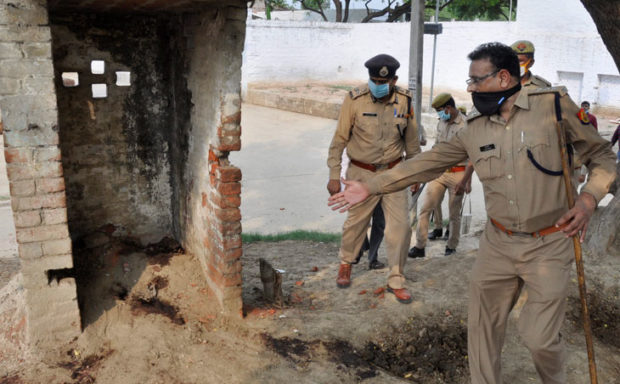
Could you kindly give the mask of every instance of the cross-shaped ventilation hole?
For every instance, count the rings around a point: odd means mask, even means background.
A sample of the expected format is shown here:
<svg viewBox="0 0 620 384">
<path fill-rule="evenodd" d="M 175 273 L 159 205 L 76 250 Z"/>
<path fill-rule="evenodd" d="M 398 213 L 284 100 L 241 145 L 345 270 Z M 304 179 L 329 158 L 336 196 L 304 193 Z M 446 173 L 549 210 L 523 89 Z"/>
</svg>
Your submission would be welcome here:
<svg viewBox="0 0 620 384">
<path fill-rule="evenodd" d="M 78 72 L 62 72 L 62 82 L 64 87 L 77 87 L 79 84 L 79 76 Z M 107 91 L 107 83 L 91 83 L 92 98 L 105 98 L 108 96 Z M 115 85 L 121 87 L 126 87 L 131 85 L 131 72 L 127 71 L 116 71 L 116 81 Z M 105 74 L 105 61 L 101 60 L 91 60 L 91 73 L 96 75 Z"/>
</svg>

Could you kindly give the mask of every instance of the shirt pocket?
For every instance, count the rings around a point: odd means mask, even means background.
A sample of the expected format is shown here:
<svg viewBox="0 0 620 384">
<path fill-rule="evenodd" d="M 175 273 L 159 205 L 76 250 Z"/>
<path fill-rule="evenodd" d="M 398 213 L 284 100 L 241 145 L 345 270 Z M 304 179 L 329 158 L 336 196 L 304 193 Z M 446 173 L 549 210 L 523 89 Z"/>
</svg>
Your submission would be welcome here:
<svg viewBox="0 0 620 384">
<path fill-rule="evenodd" d="M 356 127 L 364 137 L 368 137 L 375 138 L 378 134 L 378 116 L 373 113 L 368 113 L 364 114 L 360 113 L 356 118 Z"/>
<path fill-rule="evenodd" d="M 477 174 L 479 179 L 483 181 L 495 178 L 502 176 L 503 170 L 501 163 L 501 151 L 499 146 L 495 146 L 493 149 L 482 151 L 473 160 L 474 169 Z"/>
<path fill-rule="evenodd" d="M 523 169 L 530 171 L 538 171 L 536 166 L 533 163 L 534 161 L 544 168 L 553 171 L 558 171 L 558 166 L 562 166 L 557 161 L 551 148 L 551 136 L 549 132 L 541 129 L 521 133 L 519 150 L 521 161 L 525 163 L 525 167 Z"/>
</svg>

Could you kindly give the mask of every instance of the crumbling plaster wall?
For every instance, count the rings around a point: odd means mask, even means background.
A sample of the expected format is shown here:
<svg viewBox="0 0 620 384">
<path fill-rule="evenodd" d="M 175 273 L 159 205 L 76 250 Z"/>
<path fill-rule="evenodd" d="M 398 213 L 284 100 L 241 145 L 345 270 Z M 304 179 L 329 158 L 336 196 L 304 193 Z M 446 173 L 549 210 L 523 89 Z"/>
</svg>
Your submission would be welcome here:
<svg viewBox="0 0 620 384">
<path fill-rule="evenodd" d="M 192 96 L 191 126 L 192 130 L 188 144 L 188 156 L 183 179 L 188 188 L 180 201 L 183 206 L 179 211 L 180 237 L 184 248 L 198 256 L 206 272 L 208 283 L 216 294 L 225 311 L 232 313 L 241 313 L 242 308 L 241 293 L 241 216 L 240 211 L 241 171 L 228 162 L 228 152 L 241 149 L 241 108 L 240 89 L 242 53 L 245 35 L 245 23 L 247 12 L 244 1 L 237 5 L 198 15 L 188 16 L 185 22 L 185 34 L 189 39 L 189 64 L 188 83 Z"/>
<path fill-rule="evenodd" d="M 186 93 L 174 94 L 171 74 L 176 72 L 172 67 L 171 53 L 180 20 L 175 15 L 160 16 L 101 14 L 77 14 L 72 11 L 70 15 L 52 14 L 51 18 L 56 85 L 59 111 L 60 141 L 67 185 L 69 224 L 73 239 L 84 237 L 86 241 L 98 241 L 97 231 L 103 227 L 117 235 L 134 237 L 145 243 L 156 241 L 171 233 L 173 190 L 171 170 L 176 159 L 171 158 L 170 148 L 177 126 L 177 114 L 175 98 L 190 98 Z M 61 77 L 62 72 L 78 72 L 80 77 L 78 87 L 63 87 Z M 116 71 L 130 71 L 131 86 L 121 87 L 116 85 Z M 93 98 L 90 84 L 106 84 L 108 96 L 104 98 Z M 105 74 L 91 74 L 90 67 L 91 60 L 104 60 Z"/>
</svg>

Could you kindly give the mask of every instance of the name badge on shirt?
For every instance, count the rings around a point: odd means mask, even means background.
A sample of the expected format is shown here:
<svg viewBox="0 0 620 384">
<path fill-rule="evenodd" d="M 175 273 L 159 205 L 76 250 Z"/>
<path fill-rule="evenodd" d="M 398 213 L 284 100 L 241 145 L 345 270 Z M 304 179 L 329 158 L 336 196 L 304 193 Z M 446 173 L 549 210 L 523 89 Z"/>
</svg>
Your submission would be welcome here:
<svg viewBox="0 0 620 384">
<path fill-rule="evenodd" d="M 364 112 L 363 115 L 364 116 L 369 116 L 376 117 L 377 115 L 377 113 Z"/>
<path fill-rule="evenodd" d="M 495 145 L 493 144 L 488 144 L 480 147 L 480 151 L 483 152 L 495 149 Z"/>
</svg>

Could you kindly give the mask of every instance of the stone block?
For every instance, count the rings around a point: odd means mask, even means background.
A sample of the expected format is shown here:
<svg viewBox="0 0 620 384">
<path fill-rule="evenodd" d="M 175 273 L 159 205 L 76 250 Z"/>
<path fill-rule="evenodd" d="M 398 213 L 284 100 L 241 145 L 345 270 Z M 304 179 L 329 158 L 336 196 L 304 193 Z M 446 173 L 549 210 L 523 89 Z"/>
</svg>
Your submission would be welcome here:
<svg viewBox="0 0 620 384">
<path fill-rule="evenodd" d="M 30 95 L 43 94 L 50 94 L 54 92 L 55 86 L 53 77 L 37 76 L 30 76 L 22 79 L 21 84 L 22 94 Z"/>
<path fill-rule="evenodd" d="M 34 59 L 47 59 L 52 60 L 52 48 L 50 43 L 24 43 L 22 46 L 22 51 L 25 58 Z"/>
<path fill-rule="evenodd" d="M 35 149 L 34 154 L 34 161 L 38 163 L 43 162 L 52 161 L 57 162 L 61 161 L 61 155 L 60 148 L 56 146 L 49 146 L 51 147 L 39 148 Z"/>
<path fill-rule="evenodd" d="M 41 211 L 41 217 L 43 225 L 51 225 L 58 224 L 67 223 L 67 212 L 66 208 L 58 208 L 54 209 L 45 209 Z"/>
<path fill-rule="evenodd" d="M 33 149 L 29 148 L 5 148 L 4 152 L 6 164 L 21 163 L 30 163 L 33 159 Z"/>
<path fill-rule="evenodd" d="M 0 77 L 4 77 L 18 79 L 24 78 L 30 75 L 47 76 L 52 77 L 54 73 L 52 60 L 14 59 L 2 60 L 2 64 L 0 67 Z"/>
<path fill-rule="evenodd" d="M 14 181 L 10 182 L 10 192 L 12 196 L 20 197 L 25 196 L 30 196 L 34 195 L 35 191 L 35 181 L 31 179 L 32 180 L 26 180 Z"/>
<path fill-rule="evenodd" d="M 66 207 L 66 197 L 64 192 L 60 192 L 58 193 L 53 193 L 45 195 L 39 195 L 28 197 L 13 197 L 12 202 L 12 207 L 13 211 L 29 210 L 45 208 L 55 208 Z"/>
<path fill-rule="evenodd" d="M 7 59 L 22 59 L 22 53 L 18 43 L 10 42 L 0 42 L 0 60 Z"/>
<path fill-rule="evenodd" d="M 16 131 L 10 130 L 10 125 L 5 125 L 4 137 L 5 141 L 5 146 L 12 147 L 46 146 L 57 145 L 59 144 L 59 140 L 58 133 L 53 128 L 42 130 L 20 131 Z M 6 108 L 2 107 L 3 112 Z"/>
<path fill-rule="evenodd" d="M 48 240 L 63 239 L 69 237 L 68 226 L 65 224 L 59 224 L 55 225 L 44 225 L 31 228 L 17 229 L 16 234 L 18 243 L 40 242 Z"/>
<path fill-rule="evenodd" d="M 14 213 L 15 225 L 16 228 L 24 228 L 33 227 L 37 226 L 41 224 L 41 213 L 37 210 L 32 211 L 19 211 Z"/>
<path fill-rule="evenodd" d="M 25 288 L 32 290 L 47 288 L 60 288 L 70 291 L 72 286 L 75 291 L 74 278 L 67 278 L 63 279 L 58 282 L 54 281 L 50 281 L 48 276 L 47 271 L 53 270 L 64 269 L 73 267 L 73 261 L 71 253 L 66 255 L 46 256 L 35 259 L 21 259 L 21 268 L 23 276 L 23 283 Z M 61 292 L 57 289 L 52 289 L 58 292 Z"/>
<path fill-rule="evenodd" d="M 16 25 L 4 26 L 0 25 L 0 41 L 9 42 L 51 42 L 51 29 L 47 26 L 26 26 Z"/>
<path fill-rule="evenodd" d="M 35 173 L 36 177 L 45 178 L 57 178 L 63 176 L 63 169 L 61 161 L 46 161 L 41 163 L 35 163 L 34 167 L 35 169 Z"/>
<path fill-rule="evenodd" d="M 53 87 L 47 92 L 41 92 L 35 95 L 18 95 L 3 98 L 0 102 L 0 107 L 3 111 L 3 121 L 7 130 L 27 130 L 40 129 L 48 127 L 54 127 L 57 123 L 57 113 L 56 98 Z"/>
<path fill-rule="evenodd" d="M 8 7 L 7 11 L 7 15 L 9 23 L 30 26 L 39 26 L 48 24 L 48 16 L 47 9 L 42 6 L 33 6 L 33 4 L 19 4 L 19 2 L 13 2 L 11 7 Z"/>
<path fill-rule="evenodd" d="M 8 179 L 11 181 L 16 181 L 34 179 L 36 174 L 36 170 L 31 164 L 17 163 L 8 163 L 6 167 Z"/>
<path fill-rule="evenodd" d="M 43 194 L 47 194 L 52 193 L 61 192 L 65 190 L 65 182 L 63 177 L 58 177 L 54 178 L 45 178 L 36 180 L 36 193 L 40 195 Z"/>
<path fill-rule="evenodd" d="M 50 256 L 68 254 L 72 254 L 72 243 L 70 238 L 63 239 L 57 240 L 52 240 L 46 241 L 41 243 L 42 251 L 45 256 Z"/>
<path fill-rule="evenodd" d="M 43 251 L 41 243 L 38 242 L 34 243 L 18 244 L 18 249 L 19 255 L 21 259 L 34 259 L 39 258 L 43 256 Z"/>
<path fill-rule="evenodd" d="M 0 95 L 13 95 L 18 94 L 21 88 L 20 82 L 18 79 L 0 78 Z"/>
</svg>

